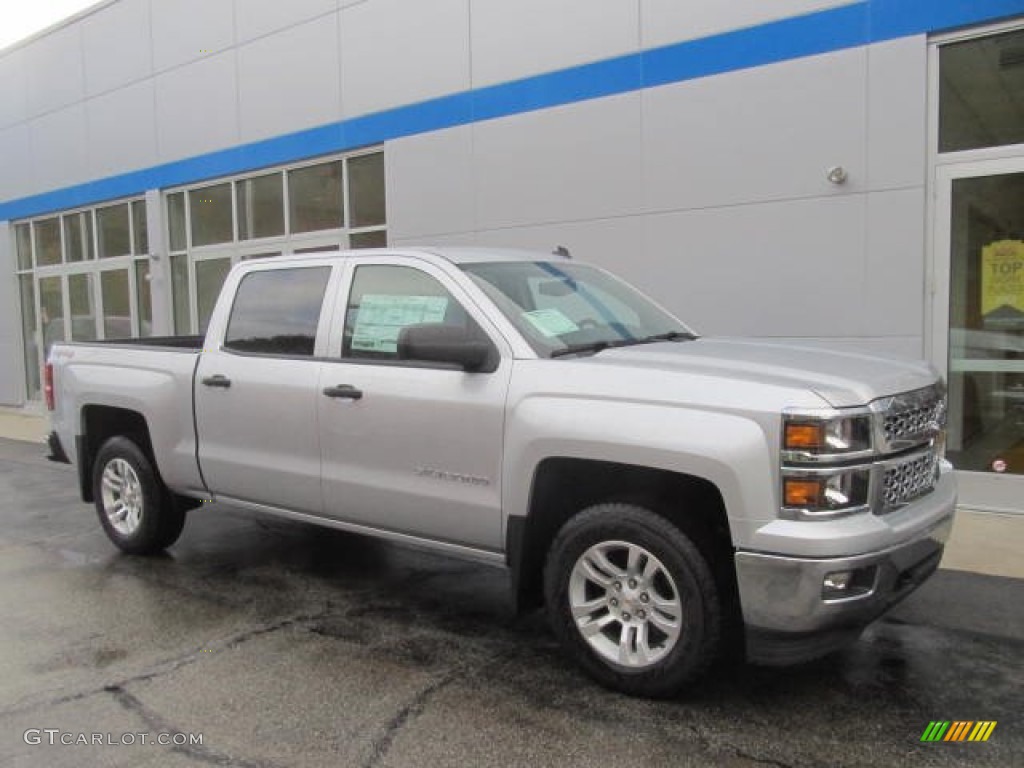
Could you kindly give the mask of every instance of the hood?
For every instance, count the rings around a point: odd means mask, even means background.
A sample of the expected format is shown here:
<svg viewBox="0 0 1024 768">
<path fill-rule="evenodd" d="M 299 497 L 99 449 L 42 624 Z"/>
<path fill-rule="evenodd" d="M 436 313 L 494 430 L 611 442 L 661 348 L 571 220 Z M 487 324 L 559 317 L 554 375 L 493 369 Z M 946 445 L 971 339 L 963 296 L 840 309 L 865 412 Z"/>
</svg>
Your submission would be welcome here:
<svg viewBox="0 0 1024 768">
<path fill-rule="evenodd" d="M 911 362 L 823 348 L 803 347 L 774 342 L 700 338 L 694 341 L 668 342 L 606 350 L 586 360 L 596 365 L 622 365 L 665 372 L 686 372 L 776 386 L 811 390 L 836 408 L 863 406 L 875 399 L 929 386 L 937 380 L 938 374 L 925 362 Z"/>
</svg>

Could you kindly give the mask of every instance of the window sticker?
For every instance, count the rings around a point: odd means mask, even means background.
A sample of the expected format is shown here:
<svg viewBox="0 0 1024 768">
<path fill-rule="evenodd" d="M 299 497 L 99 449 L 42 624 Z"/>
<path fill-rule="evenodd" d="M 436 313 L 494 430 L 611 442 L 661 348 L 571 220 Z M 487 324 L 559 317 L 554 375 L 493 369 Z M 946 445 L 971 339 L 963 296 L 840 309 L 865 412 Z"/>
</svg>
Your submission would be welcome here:
<svg viewBox="0 0 1024 768">
<path fill-rule="evenodd" d="M 423 323 L 442 323 L 450 300 L 446 297 L 430 296 L 387 295 L 365 294 L 362 298 L 355 322 L 350 349 L 375 352 L 396 353 L 398 336 L 403 327 Z"/>
<path fill-rule="evenodd" d="M 521 315 L 527 320 L 542 334 L 549 338 L 572 332 L 578 331 L 579 327 L 569 318 L 558 309 L 551 308 L 525 312 Z"/>
</svg>

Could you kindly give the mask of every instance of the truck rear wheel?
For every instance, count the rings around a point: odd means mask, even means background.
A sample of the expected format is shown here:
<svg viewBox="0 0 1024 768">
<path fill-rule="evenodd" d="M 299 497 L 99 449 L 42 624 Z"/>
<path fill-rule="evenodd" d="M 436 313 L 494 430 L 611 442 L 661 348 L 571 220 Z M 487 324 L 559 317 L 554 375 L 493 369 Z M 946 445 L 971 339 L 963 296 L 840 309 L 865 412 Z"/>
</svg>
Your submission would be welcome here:
<svg viewBox="0 0 1024 768">
<path fill-rule="evenodd" d="M 721 622 L 720 598 L 710 567 L 696 545 L 670 521 L 643 507 L 625 504 L 602 504 L 588 508 L 569 520 L 557 535 L 549 551 L 545 571 L 545 595 L 551 626 L 563 645 L 590 675 L 606 687 L 633 695 L 664 698 L 675 694 L 705 671 L 717 651 Z"/>
<path fill-rule="evenodd" d="M 161 551 L 175 542 L 183 529 L 185 514 L 158 477 L 151 462 L 137 444 L 129 438 L 119 436 L 108 439 L 99 450 L 93 468 L 93 493 L 100 522 L 111 541 L 124 552 L 132 554 L 150 554 Z"/>
</svg>

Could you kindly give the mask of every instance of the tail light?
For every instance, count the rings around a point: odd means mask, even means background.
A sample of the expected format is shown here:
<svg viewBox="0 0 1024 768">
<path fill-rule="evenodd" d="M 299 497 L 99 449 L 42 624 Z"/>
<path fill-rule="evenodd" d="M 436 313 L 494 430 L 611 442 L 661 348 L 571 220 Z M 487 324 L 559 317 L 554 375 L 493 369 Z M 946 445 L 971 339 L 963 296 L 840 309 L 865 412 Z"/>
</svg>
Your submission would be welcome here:
<svg viewBox="0 0 1024 768">
<path fill-rule="evenodd" d="M 44 391 L 46 406 L 49 411 L 55 410 L 55 397 L 53 381 L 53 364 L 48 362 L 45 366 L 44 371 Z"/>
</svg>

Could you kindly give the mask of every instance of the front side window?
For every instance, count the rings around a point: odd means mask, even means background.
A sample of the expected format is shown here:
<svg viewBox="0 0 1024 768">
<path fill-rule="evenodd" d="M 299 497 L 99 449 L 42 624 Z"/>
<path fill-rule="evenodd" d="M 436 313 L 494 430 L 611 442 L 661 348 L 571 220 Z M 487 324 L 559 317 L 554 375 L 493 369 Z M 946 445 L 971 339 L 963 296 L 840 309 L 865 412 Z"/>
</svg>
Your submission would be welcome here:
<svg viewBox="0 0 1024 768">
<path fill-rule="evenodd" d="M 548 357 L 578 350 L 583 351 L 659 340 L 691 337 L 691 331 L 627 284 L 598 269 L 576 264 L 520 261 L 467 264 L 462 267 L 527 339 L 538 353 Z"/>
<path fill-rule="evenodd" d="M 237 291 L 225 337 L 224 347 L 235 352 L 313 357 L 316 333 L 330 271 L 330 267 L 307 267 L 255 272 L 246 275 L 242 280 Z"/>
<path fill-rule="evenodd" d="M 403 328 L 414 325 L 448 325 L 460 328 L 471 336 L 484 334 L 462 306 L 438 280 L 418 269 L 404 266 L 371 265 L 358 267 L 355 273 L 347 307 L 343 339 L 343 357 L 387 360 L 398 360 L 398 339 Z"/>
</svg>

